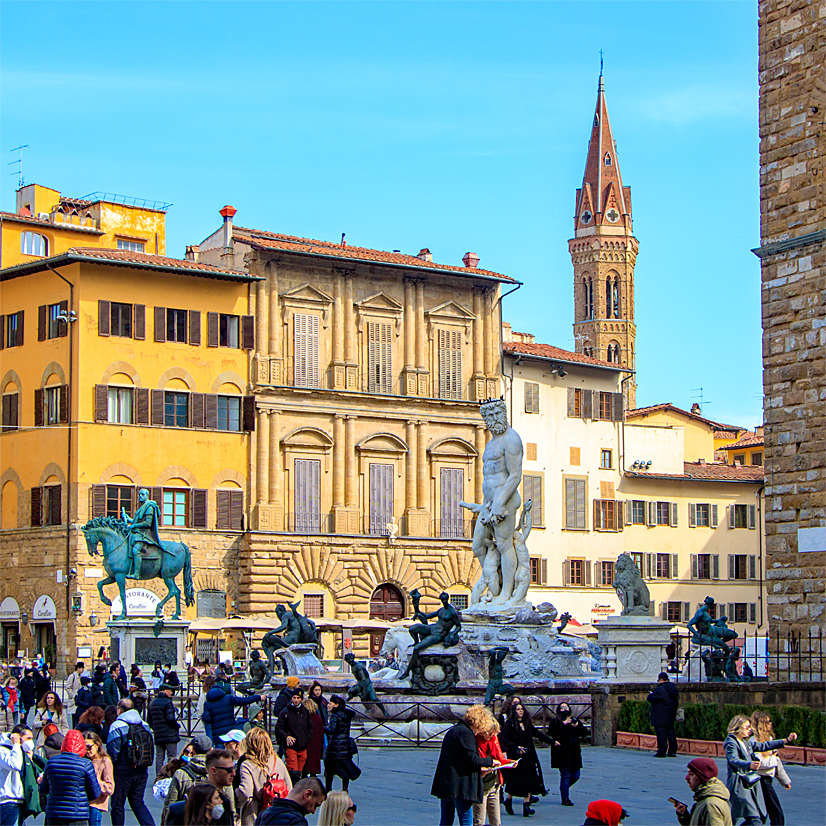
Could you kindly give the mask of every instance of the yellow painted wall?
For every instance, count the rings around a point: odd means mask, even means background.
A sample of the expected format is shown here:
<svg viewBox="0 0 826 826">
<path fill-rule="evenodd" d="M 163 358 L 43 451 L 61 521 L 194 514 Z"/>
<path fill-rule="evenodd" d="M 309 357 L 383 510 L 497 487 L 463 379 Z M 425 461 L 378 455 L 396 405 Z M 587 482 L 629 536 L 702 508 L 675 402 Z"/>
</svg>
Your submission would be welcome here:
<svg viewBox="0 0 826 826">
<path fill-rule="evenodd" d="M 756 465 L 763 466 L 765 457 L 764 455 L 765 449 L 765 445 L 755 445 L 736 449 L 727 449 L 725 452 L 728 464 L 735 465 L 735 457 L 745 456 L 742 464 L 745 466 L 751 466 L 754 464 L 753 459 L 754 454 L 760 454 L 760 460 Z"/>
<path fill-rule="evenodd" d="M 708 462 L 713 462 L 715 445 L 714 432 L 711 426 L 669 410 L 659 410 L 643 416 L 633 416 L 628 420 L 635 425 L 673 426 L 684 428 L 685 461 L 694 462 L 703 459 Z"/>
</svg>

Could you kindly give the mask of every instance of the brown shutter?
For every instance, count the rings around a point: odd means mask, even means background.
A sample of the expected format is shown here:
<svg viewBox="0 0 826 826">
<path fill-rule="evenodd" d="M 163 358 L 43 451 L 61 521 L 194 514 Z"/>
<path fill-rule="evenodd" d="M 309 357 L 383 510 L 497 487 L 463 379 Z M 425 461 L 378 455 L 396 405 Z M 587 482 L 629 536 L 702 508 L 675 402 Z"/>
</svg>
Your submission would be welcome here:
<svg viewBox="0 0 826 826">
<path fill-rule="evenodd" d="M 254 396 L 245 396 L 243 402 L 243 430 L 246 431 L 251 432 L 255 430 L 255 415 L 256 409 Z"/>
<path fill-rule="evenodd" d="M 243 512 L 244 496 L 243 491 L 230 491 L 229 520 L 229 527 L 233 530 L 243 530 Z"/>
<path fill-rule="evenodd" d="M 245 315 L 241 317 L 241 328 L 242 349 L 249 350 L 255 350 L 255 320 L 253 315 Z"/>
<path fill-rule="evenodd" d="M 166 308 L 162 307 L 154 307 L 154 342 L 166 342 Z"/>
<path fill-rule="evenodd" d="M 719 570 L 719 554 L 712 554 L 712 579 L 720 579 Z"/>
<path fill-rule="evenodd" d="M 150 499 L 154 501 L 158 504 L 160 510 L 161 516 L 160 522 L 162 523 L 163 519 L 163 489 L 160 487 L 153 487 L 149 489 L 150 495 Z M 134 505 L 133 508 L 134 511 Z"/>
<path fill-rule="evenodd" d="M 58 323 L 58 337 L 63 337 L 67 336 L 68 330 L 68 321 L 64 320 L 60 320 Z M 60 313 L 67 317 L 68 311 L 68 301 L 61 301 L 59 304 L 59 309 Z"/>
<path fill-rule="evenodd" d="M 17 332 L 15 342 L 15 346 L 22 346 L 24 343 L 24 311 L 21 310 L 17 312 L 18 320 Z M 0 334 L 0 338 L 2 338 L 2 334 Z"/>
<path fill-rule="evenodd" d="M 697 580 L 699 578 L 698 575 L 699 568 L 698 563 L 698 555 L 692 553 L 691 558 L 691 576 L 693 580 Z"/>
<path fill-rule="evenodd" d="M 593 503 L 593 530 L 599 530 L 604 527 L 601 521 L 600 516 L 600 500 L 594 498 Z"/>
<path fill-rule="evenodd" d="M 585 586 L 590 586 L 592 579 L 591 572 L 592 574 L 592 566 L 590 560 L 583 560 L 584 576 L 584 582 Z"/>
<path fill-rule="evenodd" d="M 105 300 L 98 300 L 98 336 L 110 336 L 111 313 L 110 306 L 110 302 Z"/>
<path fill-rule="evenodd" d="M 48 308 L 47 305 L 40 305 L 38 309 L 38 341 L 42 341 L 46 339 L 47 312 Z"/>
<path fill-rule="evenodd" d="M 585 389 L 581 391 L 581 399 L 582 403 L 581 408 L 582 419 L 591 419 L 593 412 L 593 393 L 589 390 Z"/>
<path fill-rule="evenodd" d="M 216 529 L 230 529 L 230 491 L 224 490 L 216 490 Z"/>
<path fill-rule="evenodd" d="M 547 585 L 547 558 L 544 557 L 540 559 L 539 584 L 542 585 Z"/>
<path fill-rule="evenodd" d="M 150 391 L 146 388 L 135 388 L 136 401 L 135 414 L 135 423 L 141 425 L 148 425 L 150 422 Z"/>
<path fill-rule="evenodd" d="M 711 524 L 711 528 L 718 528 L 718 505 L 713 503 L 710 507 L 711 513 L 710 518 Z"/>
<path fill-rule="evenodd" d="M 749 579 L 753 580 L 757 578 L 757 559 L 756 555 L 748 555 L 748 575 Z"/>
<path fill-rule="evenodd" d="M 49 525 L 62 525 L 62 486 L 57 485 L 50 488 L 49 505 Z"/>
<path fill-rule="evenodd" d="M 192 489 L 190 492 L 190 498 L 192 510 L 191 526 L 195 528 L 207 528 L 207 503 L 208 491 L 204 489 Z"/>
<path fill-rule="evenodd" d="M 42 427 L 44 423 L 44 390 L 41 388 L 35 390 L 34 399 L 34 421 L 35 427 Z"/>
<path fill-rule="evenodd" d="M 189 310 L 189 344 L 195 346 L 199 346 L 201 342 L 201 312 L 194 310 Z"/>
<path fill-rule="evenodd" d="M 0 350 L 4 349 L 5 343 L 6 333 L 6 329 L 5 320 L 6 318 L 4 314 L 0 314 Z"/>
<path fill-rule="evenodd" d="M 613 393 L 613 403 L 612 407 L 613 415 L 613 420 L 621 422 L 623 419 L 623 393 Z"/>
<path fill-rule="evenodd" d="M 695 503 L 689 503 L 689 528 L 696 528 L 696 507 L 697 507 Z"/>
<path fill-rule="evenodd" d="M 208 336 L 207 347 L 219 347 L 219 313 L 207 312 L 207 319 Z"/>
<path fill-rule="evenodd" d="M 42 511 L 43 487 L 36 487 L 31 489 L 31 527 L 40 527 L 42 524 Z"/>
<path fill-rule="evenodd" d="M 562 564 L 563 570 L 563 585 L 566 586 L 570 585 L 570 560 L 564 560 Z"/>
<path fill-rule="evenodd" d="M 569 387 L 567 390 L 567 417 L 575 417 L 575 408 L 576 410 L 575 401 L 575 388 Z"/>
<path fill-rule="evenodd" d="M 164 391 L 153 389 L 151 392 L 151 424 L 154 426 L 164 426 Z"/>
<path fill-rule="evenodd" d="M 90 490 L 90 518 L 100 517 L 106 515 L 106 485 L 91 485 Z"/>
<path fill-rule="evenodd" d="M 601 419 L 601 391 L 595 391 L 590 392 L 592 396 L 592 409 L 591 418 L 595 421 Z M 590 391 L 583 391 L 588 395 Z"/>
<path fill-rule="evenodd" d="M 204 427 L 207 429 L 217 429 L 217 395 L 213 394 L 205 394 Z"/>
<path fill-rule="evenodd" d="M 145 340 L 145 323 L 146 307 L 142 304 L 134 304 L 134 311 L 133 336 L 135 340 Z"/>
<path fill-rule="evenodd" d="M 204 394 L 200 393 L 190 393 L 190 410 L 191 426 L 194 428 L 204 428 Z"/>
<path fill-rule="evenodd" d="M 95 422 L 108 422 L 108 385 L 95 385 L 94 394 L 94 418 Z"/>
<path fill-rule="evenodd" d="M 69 385 L 61 385 L 58 390 L 59 396 L 59 423 L 64 424 L 69 422 Z"/>
</svg>

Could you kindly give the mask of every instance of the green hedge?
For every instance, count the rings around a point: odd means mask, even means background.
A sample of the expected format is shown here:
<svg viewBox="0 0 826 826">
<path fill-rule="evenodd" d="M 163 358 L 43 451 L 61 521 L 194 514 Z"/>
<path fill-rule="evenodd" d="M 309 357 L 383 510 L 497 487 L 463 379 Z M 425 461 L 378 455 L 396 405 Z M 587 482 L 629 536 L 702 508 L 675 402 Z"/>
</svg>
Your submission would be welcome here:
<svg viewBox="0 0 826 826">
<path fill-rule="evenodd" d="M 728 722 L 737 714 L 749 715 L 758 710 L 770 714 L 777 737 L 785 737 L 792 731 L 797 732 L 799 745 L 826 749 L 826 713 L 798 706 L 769 707 L 759 705 L 751 706 L 727 704 L 722 709 L 714 703 L 684 704 L 685 720 L 675 723 L 676 737 L 692 739 L 723 741 L 727 735 Z M 619 730 L 633 733 L 654 734 L 650 721 L 650 706 L 647 701 L 628 700 L 621 705 L 619 717 Z"/>
</svg>

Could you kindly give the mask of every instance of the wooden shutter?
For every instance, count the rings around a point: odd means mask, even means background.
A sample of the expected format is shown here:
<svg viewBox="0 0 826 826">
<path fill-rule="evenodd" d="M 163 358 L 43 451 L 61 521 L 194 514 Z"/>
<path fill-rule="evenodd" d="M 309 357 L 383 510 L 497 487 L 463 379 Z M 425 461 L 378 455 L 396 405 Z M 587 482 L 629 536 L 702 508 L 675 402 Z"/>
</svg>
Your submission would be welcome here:
<svg viewBox="0 0 826 826">
<path fill-rule="evenodd" d="M 209 312 L 207 314 L 207 347 L 219 347 L 219 313 Z"/>
<path fill-rule="evenodd" d="M 16 335 L 15 340 L 15 346 L 22 346 L 24 343 L 24 311 L 22 310 L 17 312 L 17 318 L 18 318 Z M 2 325 L 0 325 L 0 339 L 2 339 L 2 329 Z"/>
<path fill-rule="evenodd" d="M 190 393 L 190 408 L 191 426 L 194 428 L 204 428 L 205 418 L 205 395 L 201 393 Z"/>
<path fill-rule="evenodd" d="M 748 573 L 749 579 L 753 580 L 757 579 L 757 559 L 756 555 L 748 555 Z"/>
<path fill-rule="evenodd" d="M 612 408 L 613 420 L 620 423 L 623 419 L 624 405 L 623 393 L 613 393 Z"/>
<path fill-rule="evenodd" d="M 591 416 L 592 420 L 598 420 L 601 418 L 600 401 L 600 391 L 591 391 L 592 399 L 592 409 Z M 589 391 L 582 391 L 587 395 Z"/>
<path fill-rule="evenodd" d="M 539 384 L 534 382 L 524 382 L 524 404 L 525 412 L 530 414 L 539 413 Z"/>
<path fill-rule="evenodd" d="M 294 325 L 294 385 L 301 387 L 318 387 L 318 316 L 295 313 L 293 317 Z"/>
<path fill-rule="evenodd" d="M 375 322 L 368 322 L 368 392 L 392 393 L 392 328 L 390 324 Z"/>
<path fill-rule="evenodd" d="M 734 622 L 735 607 L 735 603 L 727 603 L 726 609 L 727 607 L 726 614 L 729 622 Z"/>
<path fill-rule="evenodd" d="M 660 603 L 661 620 L 668 620 L 668 602 L 664 601 Z"/>
<path fill-rule="evenodd" d="M 629 525 L 633 524 L 633 504 L 632 500 L 626 500 L 625 505 L 625 524 Z"/>
<path fill-rule="evenodd" d="M 603 530 L 605 526 L 601 517 L 601 500 L 597 499 L 593 499 L 593 515 L 592 524 L 593 530 Z"/>
<path fill-rule="evenodd" d="M 575 480 L 576 486 L 576 511 L 577 527 L 583 529 L 587 529 L 586 500 L 586 484 L 584 480 Z"/>
<path fill-rule="evenodd" d="M 38 527 L 42 526 L 42 517 L 43 487 L 36 487 L 31 489 L 31 497 L 30 522 L 32 527 Z"/>
<path fill-rule="evenodd" d="M 591 391 L 583 388 L 580 392 L 581 400 L 581 418 L 586 419 L 592 419 L 592 405 L 593 399 Z"/>
<path fill-rule="evenodd" d="M 542 486 L 543 479 L 540 475 L 533 478 L 533 488 L 532 495 L 533 503 L 531 512 L 533 525 L 544 526 L 544 520 L 543 516 L 544 512 Z"/>
<path fill-rule="evenodd" d="M 94 392 L 94 412 L 95 422 L 102 423 L 108 422 L 108 385 L 95 385 Z"/>
<path fill-rule="evenodd" d="M 713 579 L 720 579 L 719 569 L 720 571 L 719 560 L 719 554 L 713 554 L 711 558 L 712 566 L 712 571 L 711 571 Z"/>
<path fill-rule="evenodd" d="M 191 516 L 190 524 L 194 528 L 207 528 L 207 503 L 208 491 L 204 489 L 192 489 L 190 492 Z"/>
<path fill-rule="evenodd" d="M 242 426 L 244 431 L 250 432 L 255 431 L 256 415 L 255 396 L 246 396 L 243 400 L 243 422 Z"/>
<path fill-rule="evenodd" d="M 582 562 L 584 574 L 584 586 L 591 586 L 592 582 L 592 563 L 588 560 L 583 560 Z"/>
<path fill-rule="evenodd" d="M 441 398 L 462 399 L 461 335 L 458 331 L 439 329 L 438 336 L 439 393 Z"/>
<path fill-rule="evenodd" d="M 464 471 L 460 468 L 442 468 L 440 474 L 440 536 L 444 538 L 462 538 L 464 534 L 464 512 L 459 503 L 464 499 Z"/>
<path fill-rule="evenodd" d="M 153 389 L 151 392 L 151 424 L 154 426 L 164 426 L 164 400 L 165 398 L 163 390 Z"/>
<path fill-rule="evenodd" d="M 110 336 L 111 315 L 110 302 L 105 300 L 98 300 L 98 336 Z"/>
<path fill-rule="evenodd" d="M 564 560 L 562 564 L 563 576 L 563 586 L 570 586 L 570 560 Z"/>
<path fill-rule="evenodd" d="M 756 624 L 756 607 L 757 609 L 756 603 L 749 603 L 749 623 Z"/>
<path fill-rule="evenodd" d="M 698 559 L 698 555 L 692 553 L 691 558 L 691 576 L 693 580 L 697 580 L 700 577 L 698 576 L 699 570 Z"/>
<path fill-rule="evenodd" d="M 47 331 L 47 315 L 48 309 L 47 305 L 40 305 L 38 308 L 38 341 L 42 341 L 46 339 Z"/>
<path fill-rule="evenodd" d="M 255 320 L 253 315 L 245 315 L 241 317 L 241 348 L 247 350 L 255 350 Z M 316 318 L 316 331 L 317 329 L 317 316 Z"/>
<path fill-rule="evenodd" d="M 682 619 L 683 623 L 687 623 L 691 619 L 690 603 L 685 601 L 682 605 Z"/>
<path fill-rule="evenodd" d="M 68 330 L 68 322 L 63 319 L 68 318 L 68 301 L 65 300 L 58 303 L 59 313 L 63 314 L 64 318 L 59 320 L 57 326 L 57 337 L 63 337 L 67 336 Z"/>
<path fill-rule="evenodd" d="M 106 485 L 94 484 L 90 486 L 90 518 L 102 517 L 106 515 L 106 501 L 107 497 L 106 490 Z"/>
<path fill-rule="evenodd" d="M 35 427 L 42 427 L 44 423 L 44 390 L 41 388 L 35 390 L 34 397 L 34 421 Z"/>
<path fill-rule="evenodd" d="M 49 486 L 48 506 L 49 510 L 48 517 L 48 525 L 62 525 L 62 485 Z"/>
<path fill-rule="evenodd" d="M 646 578 L 650 580 L 653 578 L 654 565 L 653 560 L 653 554 L 647 553 L 645 556 Z"/>
<path fill-rule="evenodd" d="M 161 524 L 163 521 L 163 512 L 164 508 L 163 493 L 163 489 L 160 487 L 153 487 L 149 489 L 150 493 L 150 499 L 154 501 L 158 504 L 160 510 L 161 516 Z"/>
<path fill-rule="evenodd" d="M 689 524 L 688 524 L 689 528 L 696 528 L 696 503 L 689 503 L 689 518 L 688 516 Z"/>
<path fill-rule="evenodd" d="M 0 350 L 3 350 L 5 346 L 6 336 L 6 317 L 4 314 L 0 314 Z"/>
<path fill-rule="evenodd" d="M 726 509 L 727 528 L 732 529 L 734 528 L 734 506 L 728 505 L 727 504 Z"/>
<path fill-rule="evenodd" d="M 166 307 L 154 307 L 154 342 L 166 342 Z"/>
<path fill-rule="evenodd" d="M 229 529 L 230 525 L 230 491 L 226 490 L 216 490 L 216 529 Z"/>
<path fill-rule="evenodd" d="M 393 464 L 369 463 L 369 516 L 370 522 L 369 533 L 382 535 L 386 533 L 385 526 L 390 522 L 390 518 L 393 514 Z"/>
<path fill-rule="evenodd" d="M 735 575 L 735 555 L 729 553 L 728 558 L 728 579 L 734 579 Z"/>
<path fill-rule="evenodd" d="M 548 580 L 547 569 L 547 558 L 544 557 L 539 560 L 539 585 L 547 585 Z"/>
<path fill-rule="evenodd" d="M 565 480 L 565 505 L 566 509 L 565 526 L 568 530 L 576 527 L 576 489 L 575 480 Z"/>
<path fill-rule="evenodd" d="M 195 346 L 199 346 L 201 342 L 201 315 L 200 311 L 194 310 L 189 310 L 189 344 Z"/>
<path fill-rule="evenodd" d="M 148 425 L 150 422 L 150 391 L 146 388 L 135 388 L 135 423 L 141 425 Z"/>
<path fill-rule="evenodd" d="M 650 501 L 646 503 L 647 505 L 647 526 L 656 526 L 657 522 L 656 515 L 656 502 Z"/>
<path fill-rule="evenodd" d="M 218 396 L 214 394 L 206 394 L 204 400 L 204 427 L 207 429 L 217 429 L 218 424 L 217 419 L 218 414 L 217 409 Z"/>
<path fill-rule="evenodd" d="M 69 385 L 62 385 L 57 388 L 58 396 L 58 422 L 62 424 L 68 423 L 69 419 Z"/>
<path fill-rule="evenodd" d="M 229 518 L 230 522 L 229 527 L 233 530 L 243 530 L 243 491 L 239 490 L 234 490 L 230 492 L 230 509 Z"/>
<path fill-rule="evenodd" d="M 671 575 L 672 579 L 679 579 L 679 563 L 678 554 L 671 554 Z"/>
<path fill-rule="evenodd" d="M 295 530 L 299 532 L 318 532 L 320 525 L 320 462 L 316 460 L 302 460 L 296 459 L 294 476 Z"/>
<path fill-rule="evenodd" d="M 718 528 L 718 504 L 711 504 L 710 507 L 710 528 Z"/>
<path fill-rule="evenodd" d="M 748 505 L 748 529 L 756 529 L 756 505 Z"/>
<path fill-rule="evenodd" d="M 135 340 L 145 340 L 145 326 L 146 306 L 142 304 L 134 304 L 134 311 L 133 336 Z"/>
<path fill-rule="evenodd" d="M 567 390 L 567 418 L 575 417 L 576 413 L 575 388 L 569 387 Z"/>
<path fill-rule="evenodd" d="M 678 503 L 672 502 L 670 505 L 670 518 L 669 525 L 672 527 L 677 527 L 678 523 Z"/>
</svg>

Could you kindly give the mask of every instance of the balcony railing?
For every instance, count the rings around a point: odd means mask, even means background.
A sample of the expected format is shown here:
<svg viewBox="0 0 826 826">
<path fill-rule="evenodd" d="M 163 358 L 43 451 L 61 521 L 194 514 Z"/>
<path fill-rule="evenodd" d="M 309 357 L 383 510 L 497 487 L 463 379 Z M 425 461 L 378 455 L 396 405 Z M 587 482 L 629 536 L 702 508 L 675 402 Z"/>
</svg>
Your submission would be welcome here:
<svg viewBox="0 0 826 826">
<path fill-rule="evenodd" d="M 413 525 L 408 525 L 408 519 L 404 517 L 397 520 L 398 529 L 397 538 L 415 537 L 468 540 L 472 538 L 476 520 L 455 519 L 431 520 L 425 526 L 420 519 Z M 336 535 L 334 515 L 312 512 L 306 513 L 287 513 L 286 518 L 286 532 L 310 535 Z M 359 525 L 360 535 L 386 537 L 391 534 L 387 527 L 390 522 L 390 516 L 367 515 L 361 518 Z"/>
<path fill-rule="evenodd" d="M 331 534 L 335 533 L 333 517 L 329 514 L 323 514 L 315 512 L 303 512 L 299 513 L 288 513 L 286 521 L 286 530 L 289 532 L 305 534 Z"/>
</svg>

